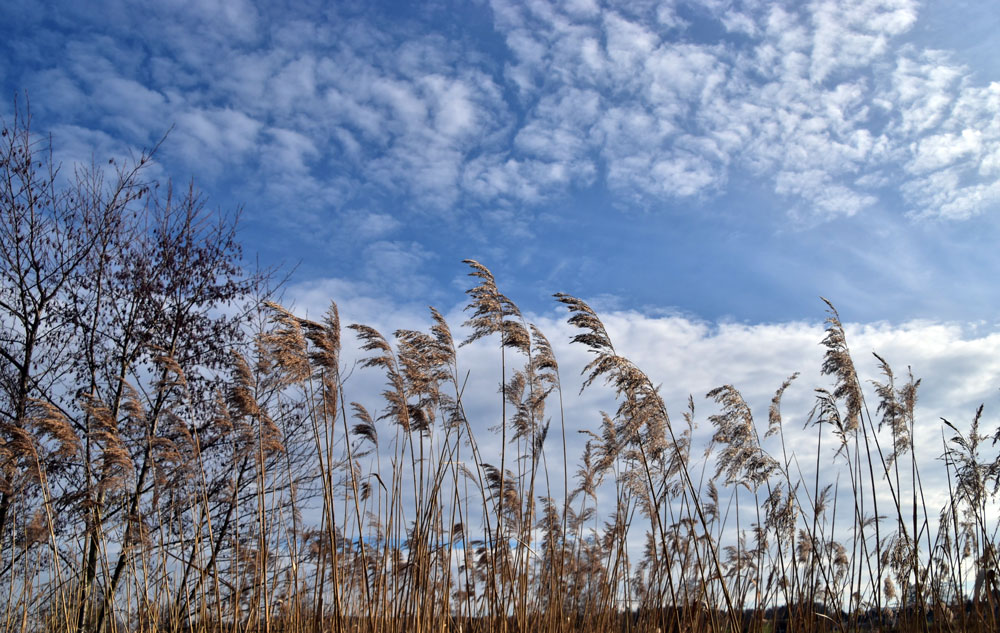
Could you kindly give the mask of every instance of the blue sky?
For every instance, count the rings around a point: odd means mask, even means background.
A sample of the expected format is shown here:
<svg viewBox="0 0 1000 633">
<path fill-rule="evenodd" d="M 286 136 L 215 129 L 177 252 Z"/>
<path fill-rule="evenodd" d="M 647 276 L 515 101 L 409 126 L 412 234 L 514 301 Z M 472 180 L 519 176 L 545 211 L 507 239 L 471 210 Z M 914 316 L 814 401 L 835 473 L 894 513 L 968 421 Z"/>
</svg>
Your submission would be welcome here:
<svg viewBox="0 0 1000 633">
<path fill-rule="evenodd" d="M 245 206 L 243 241 L 263 262 L 298 266 L 294 281 L 341 278 L 404 301 L 451 304 L 465 284 L 461 258 L 474 257 L 489 265 L 523 307 L 550 311 L 548 296 L 557 290 L 603 300 L 610 306 L 750 323 L 820 318 L 819 294 L 833 299 L 847 319 L 901 322 L 915 318 L 993 322 L 1000 288 L 995 282 L 1000 194 L 1000 72 L 995 35 L 1000 19 L 988 2 L 923 5 L 908 0 L 787 2 L 498 2 L 338 3 L 163 2 L 141 8 L 131 3 L 5 3 L 0 10 L 0 84 L 7 95 L 28 93 L 37 129 L 51 130 L 66 162 L 150 145 L 173 127 L 158 157 L 164 173 L 182 181 L 192 176 L 216 206 Z"/>
<path fill-rule="evenodd" d="M 763 424 L 772 392 L 794 371 L 804 372 L 783 399 L 789 426 L 800 430 L 813 403 L 813 388 L 831 382 L 819 375 L 824 295 L 840 308 L 863 380 L 879 378 L 871 351 L 878 351 L 904 376 L 907 364 L 923 382 L 917 420 L 923 465 L 939 463 L 941 415 L 964 427 L 983 401 L 990 430 L 1000 405 L 1000 283 L 1000 14 L 992 1 L 920 3 L 909 0 L 816 0 L 812 2 L 645 1 L 338 3 L 162 0 L 143 7 L 127 2 L 0 2 L 0 114 L 9 118 L 14 96 L 28 94 L 36 131 L 51 132 L 62 164 L 126 155 L 169 135 L 158 153 L 153 175 L 195 181 L 215 207 L 242 207 L 245 254 L 294 272 L 284 295 L 301 312 L 317 316 L 335 299 L 345 322 L 362 321 L 386 331 L 427 326 L 426 304 L 438 306 L 457 330 L 469 280 L 461 259 L 476 258 L 492 269 L 504 291 L 549 335 L 563 369 L 571 459 L 582 451 L 579 429 L 598 427 L 600 409 L 615 410 L 608 389 L 575 396 L 588 354 L 567 344 L 573 332 L 551 299 L 554 291 L 579 295 L 600 309 L 617 347 L 654 377 L 676 419 L 693 393 L 703 440 L 711 436 L 705 392 L 728 382 L 740 388 Z M 461 361 L 471 372 L 467 409 L 484 431 L 497 417 L 495 350 L 483 342 L 462 349 Z M 376 410 L 382 376 L 357 371 L 349 395 Z M 928 503 L 936 508 L 946 493 L 941 480 L 928 477 Z M 810 452 L 813 435 L 789 440 Z M 500 443 L 480 440 L 487 459 Z"/>
</svg>

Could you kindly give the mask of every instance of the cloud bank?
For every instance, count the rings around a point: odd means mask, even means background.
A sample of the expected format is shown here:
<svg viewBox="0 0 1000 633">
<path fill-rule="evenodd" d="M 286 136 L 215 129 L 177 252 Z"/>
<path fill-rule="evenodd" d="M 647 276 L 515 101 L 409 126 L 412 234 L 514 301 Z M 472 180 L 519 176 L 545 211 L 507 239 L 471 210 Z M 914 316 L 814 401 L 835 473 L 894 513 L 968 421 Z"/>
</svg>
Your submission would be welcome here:
<svg viewBox="0 0 1000 633">
<path fill-rule="evenodd" d="M 764 324 L 710 323 L 683 316 L 649 314 L 628 310 L 598 311 L 618 352 L 632 360 L 658 385 L 678 433 L 684 428 L 683 416 L 690 395 L 695 405 L 694 462 L 699 470 L 715 430 L 708 418 L 720 411 L 704 394 L 721 385 L 733 385 L 750 405 L 761 437 L 768 427 L 768 408 L 776 390 L 791 374 L 800 373 L 782 397 L 784 438 L 794 475 L 811 483 L 816 469 L 817 433 L 822 434 L 822 482 L 834 484 L 846 471 L 845 457 L 836 455 L 839 444 L 830 427 L 811 424 L 817 388 L 833 390 L 834 378 L 822 375 L 824 324 L 820 321 Z M 992 434 L 1000 401 L 1000 333 L 962 324 L 919 321 L 901 324 L 877 323 L 845 323 L 847 338 L 875 425 L 880 419 L 873 381 L 886 382 L 874 351 L 893 367 L 897 386 L 902 386 L 911 374 L 920 381 L 914 431 L 916 455 L 923 480 L 925 498 L 933 518 L 949 497 L 941 456 L 946 439 L 954 434 L 940 422 L 944 417 L 966 433 L 980 403 L 986 406 L 981 432 Z M 602 411 L 613 413 L 617 407 L 611 387 L 595 385 L 581 392 L 583 367 L 593 358 L 581 345 L 569 343 L 577 332 L 555 308 L 546 314 L 525 315 L 549 338 L 558 361 L 562 383 L 564 418 L 553 405 L 547 409 L 552 425 L 546 444 L 547 465 L 558 496 L 561 490 L 561 425 L 565 423 L 570 473 L 577 471 L 588 431 L 599 432 Z M 300 313 L 321 314 L 336 293 L 343 324 L 362 321 L 389 336 L 397 329 L 427 329 L 431 322 L 424 307 L 381 298 L 362 285 L 330 280 L 293 287 L 289 294 Z M 498 463 L 501 444 L 495 428 L 501 420 L 498 341 L 486 339 L 459 349 L 460 373 L 469 375 L 463 401 L 485 461 Z M 375 414 L 383 405 L 378 396 L 386 379 L 377 371 L 351 369 L 359 357 L 350 335 L 345 335 L 346 398 L 360 402 Z M 460 304 L 443 310 L 458 341 L 465 336 Z M 761 445 L 777 459 L 784 459 L 779 438 L 768 438 Z M 523 361 L 514 353 L 508 353 L 507 370 Z M 883 446 L 887 454 L 891 445 L 887 430 L 881 430 Z M 842 480 L 841 494 L 850 495 L 848 482 Z M 883 503 L 891 503 L 887 487 L 883 489 Z M 752 506 L 740 508 L 752 515 Z M 714 469 L 713 457 L 706 464 Z"/>
</svg>

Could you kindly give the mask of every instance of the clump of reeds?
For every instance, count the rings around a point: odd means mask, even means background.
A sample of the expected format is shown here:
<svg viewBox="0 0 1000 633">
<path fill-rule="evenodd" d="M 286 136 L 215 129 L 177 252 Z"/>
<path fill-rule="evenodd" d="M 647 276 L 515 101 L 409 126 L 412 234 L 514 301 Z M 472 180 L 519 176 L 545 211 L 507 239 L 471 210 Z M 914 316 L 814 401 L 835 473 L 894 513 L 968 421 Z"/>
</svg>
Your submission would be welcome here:
<svg viewBox="0 0 1000 633">
<path fill-rule="evenodd" d="M 694 397 L 674 419 L 653 378 L 616 348 L 602 319 L 583 299 L 554 295 L 592 360 L 581 369 L 584 390 L 607 386 L 617 405 L 594 413 L 595 428 L 564 416 L 561 368 L 546 334 L 528 320 L 486 266 L 471 260 L 465 338 L 457 343 L 442 313 L 430 308 L 429 327 L 384 333 L 364 323 L 342 327 L 336 304 L 314 321 L 269 300 L 260 277 L 242 273 L 231 222 L 205 212 L 195 191 L 158 193 L 140 179 L 148 155 L 103 181 L 105 171 L 85 172 L 72 195 L 59 194 L 54 171 L 30 157 L 40 149 L 20 120 L 5 132 L 0 164 L 8 178 L 0 187 L 0 313 L 4 328 L 0 439 L 0 631 L 249 631 L 320 632 L 556 631 L 998 630 L 996 493 L 1000 484 L 999 431 L 985 432 L 981 406 L 968 429 L 944 420 L 940 452 L 950 496 L 945 508 L 928 508 L 918 457 L 917 400 L 920 382 L 907 372 L 901 381 L 885 359 L 876 356 L 881 376 L 866 382 L 857 370 L 841 317 L 828 301 L 822 372 L 834 382 L 815 391 L 815 406 L 805 423 L 816 438 L 814 454 L 791 453 L 780 402 L 798 374 L 777 387 L 764 428 L 735 384 L 709 390 L 711 433 L 699 434 Z M 469 419 L 468 370 L 460 365 L 462 345 L 494 346 L 500 373 L 494 418 Z M 385 383 L 380 395 L 353 391 L 353 372 L 379 372 Z M 569 455 L 567 436 L 579 431 L 587 437 L 580 456 Z M 348 366 L 341 349 L 352 337 L 362 358 Z M 238 319 L 218 309 L 228 303 L 241 306 Z M 34 250 L 20 247 L 25 236 L 35 236 Z"/>
<path fill-rule="evenodd" d="M 351 324 L 365 355 L 359 367 L 383 372 L 387 385 L 375 410 L 346 398 L 341 355 L 341 325 L 335 305 L 321 322 L 304 319 L 274 303 L 264 303 L 254 345 L 230 356 L 229 368 L 203 402 L 195 402 L 178 350 L 151 357 L 155 380 L 148 395 L 122 381 L 116 412 L 100 397 L 83 395 L 74 400 L 90 429 L 82 438 L 64 406 L 34 398 L 0 449 L 6 474 L 34 477 L 40 496 L 17 499 L 18 529 L 5 534 L 8 588 L 5 630 L 117 629 L 215 631 L 649 630 L 843 630 L 864 627 L 996 629 L 995 521 L 990 514 L 1000 474 L 997 458 L 986 458 L 980 408 L 967 435 L 950 422 L 944 458 L 953 495 L 932 531 L 923 498 L 913 435 L 918 379 L 899 385 L 888 362 L 877 356 L 883 380 L 873 382 L 880 420 L 872 420 L 839 317 L 830 304 L 823 371 L 836 379 L 832 389 L 819 389 L 811 421 L 817 432 L 816 459 L 824 458 L 823 436 L 832 431 L 836 458 L 847 474 L 849 508 L 835 485 L 802 476 L 801 457 L 786 452 L 780 399 L 797 375 L 778 386 L 762 438 L 750 407 L 735 386 L 725 385 L 706 394 L 718 405 L 704 459 L 694 459 L 695 406 L 692 398 L 677 427 L 648 374 L 618 352 L 597 313 L 576 297 L 556 295 L 594 359 L 582 369 L 585 389 L 606 381 L 617 395 L 619 408 L 590 433 L 572 483 L 565 446 L 566 420 L 559 420 L 562 449 L 552 453 L 546 402 L 561 391 L 558 365 L 549 341 L 498 288 L 489 270 L 472 260 L 468 343 L 495 335 L 503 369 L 497 451 L 484 450 L 483 421 L 467 419 L 456 343 L 444 318 L 432 308 L 430 331 L 397 330 L 391 341 L 369 325 Z M 69 494 L 71 472 L 55 465 L 83 453 L 85 441 L 96 455 L 90 483 L 103 511 L 86 524 L 80 552 L 54 508 L 80 504 L 80 517 L 92 517 L 90 494 Z M 878 506 L 878 486 L 891 490 L 892 515 Z M 550 467 L 565 473 L 554 484 Z M 774 436 L 779 454 L 764 446 Z"/>
</svg>

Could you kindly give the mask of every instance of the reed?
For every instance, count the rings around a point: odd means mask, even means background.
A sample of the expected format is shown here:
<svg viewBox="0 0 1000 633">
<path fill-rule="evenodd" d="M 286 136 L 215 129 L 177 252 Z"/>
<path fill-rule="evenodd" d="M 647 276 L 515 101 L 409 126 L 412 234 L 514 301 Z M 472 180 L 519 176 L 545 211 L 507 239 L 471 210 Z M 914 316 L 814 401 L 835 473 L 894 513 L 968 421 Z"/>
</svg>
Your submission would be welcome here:
<svg viewBox="0 0 1000 633">
<path fill-rule="evenodd" d="M 98 171 L 81 173 L 73 196 L 60 191 L 44 152 L 20 118 L 5 129 L 0 192 L 4 374 L 0 426 L 0 631 L 237 631 L 413 633 L 451 631 L 713 631 L 998 630 L 996 493 L 1000 484 L 999 431 L 985 432 L 980 408 L 969 426 L 942 421 L 940 453 L 950 497 L 942 509 L 927 505 L 914 425 L 920 381 L 908 374 L 902 381 L 879 356 L 880 377 L 860 376 L 839 314 L 828 301 L 822 370 L 834 383 L 816 390 L 809 426 L 815 453 L 791 452 L 780 402 L 798 374 L 778 386 L 763 426 L 735 384 L 709 391 L 711 433 L 699 444 L 694 398 L 673 420 L 652 376 L 619 352 L 598 313 L 576 296 L 554 295 L 592 360 L 581 370 L 584 389 L 607 389 L 617 404 L 593 430 L 566 418 L 560 366 L 548 339 L 504 293 L 489 268 L 471 259 L 465 340 L 456 341 L 446 320 L 432 307 L 427 331 L 400 329 L 387 336 L 364 323 L 343 327 L 335 303 L 319 321 L 301 317 L 273 300 L 262 277 L 242 272 L 234 219 L 206 212 L 196 192 L 159 191 L 142 181 L 146 154 L 105 182 Z M 498 395 L 468 394 L 462 346 L 492 344 L 501 380 Z M 354 391 L 354 372 L 377 372 L 385 383 L 380 395 Z M 467 403 L 496 397 L 496 419 L 470 419 Z M 342 353 L 347 329 L 361 360 L 350 367 Z M 580 456 L 569 455 L 568 433 L 587 436 Z"/>
</svg>

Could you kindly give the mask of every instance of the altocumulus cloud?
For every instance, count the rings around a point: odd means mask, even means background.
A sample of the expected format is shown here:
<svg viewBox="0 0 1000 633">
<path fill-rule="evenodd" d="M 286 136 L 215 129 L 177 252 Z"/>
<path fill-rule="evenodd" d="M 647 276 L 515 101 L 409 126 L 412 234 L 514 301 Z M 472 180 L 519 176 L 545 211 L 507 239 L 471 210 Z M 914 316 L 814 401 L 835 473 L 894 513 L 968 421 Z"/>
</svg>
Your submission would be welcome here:
<svg viewBox="0 0 1000 633">
<path fill-rule="evenodd" d="M 681 197 L 712 194 L 725 187 L 733 171 L 769 178 L 775 192 L 798 203 L 797 212 L 825 216 L 856 213 L 879 203 L 881 182 L 899 182 L 912 214 L 962 217 L 996 205 L 996 181 L 992 177 L 999 137 L 995 116 L 997 84 L 975 85 L 968 70 L 940 51 L 919 50 L 900 41 L 917 17 L 916 4 L 907 0 L 839 2 L 709 4 L 697 19 L 717 21 L 725 32 L 688 21 L 660 5 L 641 9 L 641 4 L 557 8 L 546 3 L 520 3 L 498 0 L 492 5 L 514 59 L 505 68 L 530 113 L 521 134 L 530 135 L 535 128 L 548 130 L 544 153 L 523 142 L 519 149 L 536 160 L 561 161 L 568 170 L 586 175 L 600 162 L 607 170 L 607 185 L 620 196 Z M 570 138 L 557 151 L 560 138 Z"/>
<path fill-rule="evenodd" d="M 856 214 L 900 195 L 910 215 L 964 218 L 997 206 L 1000 163 L 1000 84 L 984 82 L 946 52 L 921 48 L 906 39 L 919 14 L 912 0 L 868 0 L 771 3 L 559 3 L 497 0 L 457 18 L 432 8 L 392 22 L 380 9 L 277 9 L 249 4 L 184 3 L 158 6 L 155 21 L 108 2 L 102 9 L 66 8 L 43 20 L 44 9 L 23 9 L 16 17 L 25 26 L 7 50 L 22 73 L 8 71 L 6 79 L 30 89 L 40 107 L 55 110 L 79 127 L 109 130 L 132 145 L 148 143 L 171 122 L 177 127 L 163 154 L 211 177 L 221 178 L 226 169 L 256 170 L 257 195 L 279 201 L 300 188 L 299 207 L 350 206 L 351 201 L 405 197 L 411 205 L 438 210 L 536 205 L 578 187 L 605 186 L 617 199 L 641 206 L 660 206 L 666 200 L 717 196 L 738 179 L 763 179 L 798 218 L 820 218 Z"/>
</svg>

